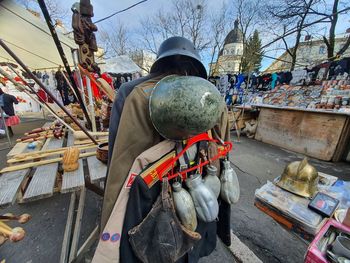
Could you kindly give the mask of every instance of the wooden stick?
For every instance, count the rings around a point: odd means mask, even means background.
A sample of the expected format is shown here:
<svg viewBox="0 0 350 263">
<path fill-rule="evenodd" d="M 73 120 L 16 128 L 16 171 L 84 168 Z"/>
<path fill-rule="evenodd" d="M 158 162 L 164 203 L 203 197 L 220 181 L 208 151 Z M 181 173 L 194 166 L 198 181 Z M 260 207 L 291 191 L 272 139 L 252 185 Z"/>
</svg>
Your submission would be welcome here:
<svg viewBox="0 0 350 263">
<path fill-rule="evenodd" d="M 12 78 L 7 72 L 0 68 L 0 73 L 12 82 L 17 90 L 25 92 L 27 95 L 39 104 L 46 109 L 58 120 L 69 129 L 73 132 L 74 132 L 74 129 L 73 129 L 64 121 L 49 107 L 44 103 L 43 103 L 38 99 L 33 96 L 30 92 L 28 92 L 25 86 L 19 83 Z M 23 82 L 23 79 L 16 73 L 22 80 Z"/>
<path fill-rule="evenodd" d="M 74 145 L 78 145 L 91 144 L 91 140 L 87 139 L 87 140 L 76 141 L 75 140 Z M 108 138 L 103 138 L 95 140 L 100 143 L 103 143 L 108 141 Z"/>
<path fill-rule="evenodd" d="M 96 140 L 91 136 L 89 134 L 86 128 L 74 117 L 72 115 L 65 107 L 51 92 L 28 68 L 12 51 L 4 42 L 1 38 L 0 40 L 0 44 L 2 47 L 24 70 L 46 93 L 63 111 L 67 114 L 80 129 L 86 133 L 89 138 L 96 144 L 98 144 Z M 85 115 L 87 120 L 90 120 L 88 115 L 86 111 L 84 111 Z M 80 105 L 83 109 L 84 110 L 84 105 Z"/>
<path fill-rule="evenodd" d="M 84 133 L 81 131 L 75 131 L 73 134 L 74 138 L 78 140 L 85 139 L 87 139 L 88 138 L 85 133 Z M 107 132 L 90 132 L 89 131 L 90 135 L 95 136 L 108 136 L 109 133 Z"/>
<path fill-rule="evenodd" d="M 9 172 L 21 170 L 34 167 L 40 166 L 42 165 L 54 163 L 62 161 L 63 158 L 61 157 L 57 158 L 56 158 L 34 162 L 18 165 L 8 167 L 4 168 L 0 171 L 1 174 Z M 80 154 L 78 158 L 82 158 L 96 155 L 96 154 L 95 150 L 94 152 L 89 152 Z"/>
<path fill-rule="evenodd" d="M 70 147 L 63 147 L 59 148 L 46 150 L 42 150 L 25 153 L 19 154 L 14 156 L 13 159 L 17 159 L 20 160 L 29 156 L 32 156 L 37 157 L 41 155 L 42 154 L 58 152 L 65 152 L 63 151 L 67 149 Z M 97 147 L 97 145 L 90 143 L 89 145 L 77 146 L 77 148 L 82 149 L 87 149 L 95 147 Z"/>
<path fill-rule="evenodd" d="M 103 91 L 108 98 L 112 101 L 114 101 L 115 98 L 114 91 L 111 87 L 110 88 L 109 86 L 110 90 L 106 90 L 109 88 L 107 86 L 107 89 L 92 77 L 90 73 L 80 65 L 78 63 L 78 66 L 81 72 L 91 80 L 99 89 Z"/>
<path fill-rule="evenodd" d="M 39 153 L 35 154 L 29 153 L 31 154 L 23 158 L 18 158 L 18 156 L 15 156 L 14 158 L 7 160 L 8 165 L 9 164 L 36 159 L 40 159 L 46 157 L 54 155 L 63 154 L 64 152 L 68 147 L 63 148 L 65 149 L 62 148 L 61 147 L 59 151 L 44 153 Z M 80 151 L 83 150 L 95 148 L 98 146 L 94 144 L 90 145 L 85 145 L 78 147 L 77 147 Z"/>
<path fill-rule="evenodd" d="M 2 229 L 7 229 L 8 231 L 12 231 L 12 228 L 6 224 L 1 220 L 0 223 L 0 227 L 4 228 Z"/>
</svg>

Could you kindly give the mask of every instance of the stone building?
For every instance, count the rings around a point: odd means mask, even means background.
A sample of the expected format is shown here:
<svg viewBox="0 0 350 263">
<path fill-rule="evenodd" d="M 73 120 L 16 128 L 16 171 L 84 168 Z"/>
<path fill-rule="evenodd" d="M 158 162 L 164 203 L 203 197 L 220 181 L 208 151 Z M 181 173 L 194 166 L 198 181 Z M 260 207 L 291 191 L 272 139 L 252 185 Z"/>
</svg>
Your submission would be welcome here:
<svg viewBox="0 0 350 263">
<path fill-rule="evenodd" d="M 224 41 L 223 49 L 220 50 L 217 62 L 213 63 L 209 65 L 210 71 L 210 75 L 217 76 L 227 74 L 232 74 L 239 73 L 242 55 L 243 55 L 243 35 L 241 31 L 238 26 L 238 20 L 236 20 L 234 24 L 234 28 L 229 32 Z"/>
<path fill-rule="evenodd" d="M 299 68 L 303 68 L 307 66 L 311 66 L 319 64 L 327 60 L 327 49 L 326 45 L 323 40 L 319 39 L 317 40 L 311 40 L 300 43 L 297 51 L 297 55 L 295 69 Z M 278 59 L 280 60 L 274 60 L 270 66 L 263 72 L 269 73 L 287 70 L 290 70 L 291 64 L 290 65 L 291 60 L 291 56 L 285 51 Z M 343 47 L 348 37 L 345 36 L 335 38 L 335 54 Z M 350 57 L 350 47 L 343 53 L 342 57 Z"/>
</svg>

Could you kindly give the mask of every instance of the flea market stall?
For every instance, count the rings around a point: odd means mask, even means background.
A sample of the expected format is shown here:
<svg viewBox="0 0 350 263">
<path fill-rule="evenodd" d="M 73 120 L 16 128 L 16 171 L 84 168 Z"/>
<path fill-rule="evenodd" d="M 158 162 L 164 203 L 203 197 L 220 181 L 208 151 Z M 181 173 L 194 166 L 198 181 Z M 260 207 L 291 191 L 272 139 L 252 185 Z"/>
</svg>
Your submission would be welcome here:
<svg viewBox="0 0 350 263">
<path fill-rule="evenodd" d="M 349 67 L 350 67 L 349 58 L 345 58 L 339 61 L 330 62 L 326 72 L 322 66 L 316 74 L 315 71 L 299 70 L 292 71 L 293 77 L 289 83 L 275 83 L 272 90 L 269 82 L 267 90 L 261 91 L 257 90 L 247 93 L 241 105 L 235 108 L 240 110 L 245 109 L 251 110 L 253 108 L 258 109 L 259 113 L 258 122 L 255 135 L 255 139 L 322 160 L 337 162 L 343 160 L 349 160 L 350 118 L 350 107 L 349 103 L 350 93 Z M 338 65 L 344 65 L 344 61 L 346 62 L 344 68 L 337 73 Z"/>
<path fill-rule="evenodd" d="M 0 172 L 0 208 L 10 206 L 15 203 L 26 203 L 51 197 L 59 193 L 71 193 L 66 225 L 61 251 L 60 262 L 70 262 L 79 255 L 78 246 L 84 208 L 86 188 L 99 195 L 104 194 L 100 183 L 105 180 L 106 172 L 106 145 L 108 132 L 95 132 L 101 124 L 101 120 L 93 117 L 101 113 L 101 97 L 106 97 L 107 101 L 114 98 L 114 89 L 102 78 L 95 79 L 83 67 L 80 71 L 76 66 L 76 74 L 71 73 L 70 67 L 75 66 L 71 52 L 78 47 L 74 41 L 54 28 L 52 24 L 43 22 L 39 17 L 19 6 L 13 1 L 4 0 L 0 2 L 0 69 L 1 81 L 9 93 L 29 97 L 27 108 L 18 107 L 17 111 L 28 109 L 30 111 L 42 107 L 49 111 L 56 120 L 46 123 L 43 127 L 28 131 L 19 139 L 7 156 L 6 165 Z M 11 215 L 0 215 L 0 238 L 1 244 L 7 241 L 19 241 L 25 237 L 25 230 L 11 227 L 13 220 L 17 220 L 19 216 Z M 97 85 L 95 91 L 99 98 L 91 92 L 90 79 Z M 64 83 L 65 88 L 60 95 L 56 94 L 59 83 Z M 91 240 L 98 235 L 97 227 L 91 234 Z M 43 13 L 47 12 L 44 2 L 40 0 Z M 81 72 L 87 77 L 84 86 L 81 77 Z M 87 114 L 86 104 L 90 104 L 90 115 Z M 94 120 L 92 127 L 88 121 L 89 117 Z M 62 62 L 65 66 L 66 73 L 61 68 Z M 79 104 L 75 103 L 78 98 Z M 108 114 L 104 114 L 107 119 Z"/>
</svg>

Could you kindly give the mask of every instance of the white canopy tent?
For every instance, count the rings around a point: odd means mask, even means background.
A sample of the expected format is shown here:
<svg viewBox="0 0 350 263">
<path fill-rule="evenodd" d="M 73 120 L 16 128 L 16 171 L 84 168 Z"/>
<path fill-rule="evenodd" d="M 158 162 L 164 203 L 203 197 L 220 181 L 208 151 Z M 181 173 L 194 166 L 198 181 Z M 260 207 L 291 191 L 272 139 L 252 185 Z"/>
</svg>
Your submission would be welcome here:
<svg viewBox="0 0 350 263">
<path fill-rule="evenodd" d="M 60 57 L 50 32 L 46 23 L 32 13 L 10 0 L 0 0 L 0 37 L 9 47 L 29 68 L 33 69 L 55 68 L 62 64 Z M 59 38 L 67 58 L 70 65 L 73 65 L 71 50 L 77 48 L 74 40 L 69 38 L 57 30 Z M 14 62 L 12 58 L 0 46 L 0 62 Z"/>
<path fill-rule="evenodd" d="M 99 65 L 101 69 L 102 72 L 117 73 L 123 74 L 126 73 L 133 73 L 140 72 L 141 70 L 135 63 L 135 62 L 131 60 L 132 59 L 125 55 L 121 55 L 123 56 L 119 56 L 106 60 L 104 64 Z"/>
</svg>

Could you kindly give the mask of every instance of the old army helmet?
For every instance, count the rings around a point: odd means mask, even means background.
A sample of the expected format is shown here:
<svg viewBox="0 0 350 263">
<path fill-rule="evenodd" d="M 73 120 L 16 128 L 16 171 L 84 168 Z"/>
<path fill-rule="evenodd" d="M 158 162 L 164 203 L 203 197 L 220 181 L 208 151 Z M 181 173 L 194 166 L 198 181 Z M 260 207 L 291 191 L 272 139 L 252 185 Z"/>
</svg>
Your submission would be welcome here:
<svg viewBox="0 0 350 263">
<path fill-rule="evenodd" d="M 301 161 L 296 161 L 291 163 L 287 165 L 279 180 L 276 184 L 282 188 L 298 195 L 305 197 L 313 197 L 317 190 L 317 186 L 319 179 L 318 173 L 316 169 L 308 163 L 307 158 L 305 158 Z"/>
<path fill-rule="evenodd" d="M 189 40 L 183 37 L 175 36 L 176 37 L 171 37 L 165 40 L 160 46 L 157 53 L 157 59 L 152 66 L 149 73 L 154 73 L 158 71 L 162 67 L 163 63 L 167 63 L 168 59 L 174 59 L 183 57 L 190 58 L 192 63 L 193 67 L 197 69 L 198 73 L 198 76 L 206 79 L 207 77 L 206 69 L 205 68 L 201 61 L 201 59 L 193 43 Z"/>
<path fill-rule="evenodd" d="M 192 76 L 185 76 L 171 75 L 164 78 L 156 84 L 151 94 L 149 102 L 149 107 L 151 120 L 156 130 L 165 138 L 178 141 L 183 140 L 207 131 L 214 127 L 218 123 L 225 106 L 223 100 L 215 86 L 208 81 L 198 77 Z"/>
</svg>

